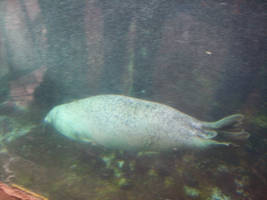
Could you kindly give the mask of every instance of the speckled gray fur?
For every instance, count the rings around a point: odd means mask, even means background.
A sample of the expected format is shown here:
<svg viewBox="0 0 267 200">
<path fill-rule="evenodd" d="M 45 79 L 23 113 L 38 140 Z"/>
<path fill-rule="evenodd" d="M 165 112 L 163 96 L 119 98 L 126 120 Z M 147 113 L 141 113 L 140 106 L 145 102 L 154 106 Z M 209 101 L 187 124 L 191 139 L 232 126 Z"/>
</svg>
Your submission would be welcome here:
<svg viewBox="0 0 267 200">
<path fill-rule="evenodd" d="M 162 151 L 182 148 L 183 147 L 204 147 L 212 145 L 229 145 L 226 143 L 222 143 L 209 139 L 216 135 L 209 137 L 201 124 L 209 124 L 200 121 L 169 106 L 158 103 L 120 95 L 99 95 L 75 101 L 70 103 L 57 106 L 51 110 L 45 118 L 45 122 L 49 123 L 60 133 L 74 140 L 90 142 L 110 148 L 116 149 L 140 151 Z"/>
</svg>

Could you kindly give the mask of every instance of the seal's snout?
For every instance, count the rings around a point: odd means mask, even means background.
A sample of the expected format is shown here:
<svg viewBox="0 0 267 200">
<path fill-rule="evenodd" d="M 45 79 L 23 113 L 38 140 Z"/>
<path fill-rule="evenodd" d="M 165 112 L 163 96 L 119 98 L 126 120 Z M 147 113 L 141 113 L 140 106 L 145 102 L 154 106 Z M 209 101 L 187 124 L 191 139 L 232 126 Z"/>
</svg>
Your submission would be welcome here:
<svg viewBox="0 0 267 200">
<path fill-rule="evenodd" d="M 51 120 L 51 110 L 45 117 L 42 122 L 41 124 L 41 128 L 43 133 L 46 133 L 47 128 L 49 125 L 49 123 L 50 125 L 52 121 Z"/>
<path fill-rule="evenodd" d="M 48 113 L 45 117 L 43 121 L 44 124 L 51 124 L 53 119 L 53 116 L 55 112 L 55 109 L 53 109 L 49 112 Z"/>
<path fill-rule="evenodd" d="M 45 125 L 45 124 L 49 123 L 49 119 L 48 116 L 46 116 L 43 121 L 42 123 Z"/>
</svg>

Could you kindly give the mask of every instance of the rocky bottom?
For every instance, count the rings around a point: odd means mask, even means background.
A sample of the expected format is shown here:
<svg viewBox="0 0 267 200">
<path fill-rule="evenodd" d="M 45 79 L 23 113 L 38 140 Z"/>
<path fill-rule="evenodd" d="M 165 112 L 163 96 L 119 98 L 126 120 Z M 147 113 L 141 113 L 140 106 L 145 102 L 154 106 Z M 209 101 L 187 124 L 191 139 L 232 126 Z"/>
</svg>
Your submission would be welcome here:
<svg viewBox="0 0 267 200">
<path fill-rule="evenodd" d="M 1 144 L 0 157 L 0 181 L 10 184 L 14 183 L 29 189 L 46 197 L 50 200 L 144 200 L 188 200 L 192 199 L 207 200 L 233 200 L 237 199 L 252 200 L 259 200 L 266 199 L 267 193 L 267 156 L 265 148 L 256 148 L 253 142 L 253 138 L 238 148 L 218 147 L 200 151 L 194 150 L 183 150 L 174 152 L 157 154 L 139 154 L 114 151 L 91 145 L 72 141 L 56 133 L 51 129 L 31 124 L 31 128 L 27 133 Z M 261 146 L 266 145 L 266 139 L 263 138 Z"/>
</svg>

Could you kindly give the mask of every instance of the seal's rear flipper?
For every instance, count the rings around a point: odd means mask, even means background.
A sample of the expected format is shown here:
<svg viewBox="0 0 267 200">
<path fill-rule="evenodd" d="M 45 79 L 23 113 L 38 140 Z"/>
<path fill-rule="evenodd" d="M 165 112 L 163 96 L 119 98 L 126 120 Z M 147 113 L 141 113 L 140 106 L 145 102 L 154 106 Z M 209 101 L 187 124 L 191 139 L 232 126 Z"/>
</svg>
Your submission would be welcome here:
<svg viewBox="0 0 267 200">
<path fill-rule="evenodd" d="M 213 122 L 204 122 L 202 123 L 202 127 L 205 131 L 205 129 L 212 130 L 216 130 L 221 136 L 229 138 L 238 140 L 242 139 L 246 139 L 250 136 L 249 133 L 248 133 L 242 129 L 241 124 L 242 126 L 242 121 L 244 118 L 245 117 L 241 114 L 235 114 L 226 117 L 220 120 Z"/>
<path fill-rule="evenodd" d="M 209 139 L 213 138 L 217 136 L 217 131 L 213 130 L 209 130 L 205 129 L 203 130 L 197 134 L 199 135 L 197 136 L 203 137 L 201 138 Z"/>
<path fill-rule="evenodd" d="M 220 146 L 235 147 L 235 148 L 239 147 L 239 145 L 229 142 L 218 141 L 214 140 L 209 140 L 205 142 L 208 143 L 210 145 Z"/>
<path fill-rule="evenodd" d="M 243 130 L 237 132 L 227 131 L 220 131 L 220 135 L 221 133 L 224 138 L 228 138 L 236 140 L 245 140 L 249 138 L 250 136 L 251 135 L 247 132 Z"/>
<path fill-rule="evenodd" d="M 220 120 L 213 122 L 203 122 L 202 125 L 203 128 L 212 129 L 217 129 L 215 130 L 222 129 L 228 127 L 236 127 L 234 128 L 240 127 L 244 118 L 245 117 L 241 114 L 235 114 L 226 117 Z"/>
</svg>

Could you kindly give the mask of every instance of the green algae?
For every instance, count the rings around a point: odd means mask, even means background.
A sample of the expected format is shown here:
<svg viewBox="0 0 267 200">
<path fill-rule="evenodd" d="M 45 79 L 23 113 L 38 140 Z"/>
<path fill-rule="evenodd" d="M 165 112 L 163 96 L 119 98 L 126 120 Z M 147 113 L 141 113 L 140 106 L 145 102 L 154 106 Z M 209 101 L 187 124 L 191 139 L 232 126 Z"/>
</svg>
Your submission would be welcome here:
<svg viewBox="0 0 267 200">
<path fill-rule="evenodd" d="M 222 191 L 218 188 L 216 187 L 212 189 L 211 196 L 207 199 L 210 200 L 230 200 L 232 199 L 228 196 L 222 193 Z"/>
<path fill-rule="evenodd" d="M 155 169 L 154 170 L 153 168 L 149 170 L 148 173 L 149 176 L 157 177 L 158 175 Z"/>
<path fill-rule="evenodd" d="M 29 123 L 26 124 L 17 120 L 12 117 L 6 116 L 0 116 L 0 128 L 1 126 L 0 133 L 0 145 L 5 143 L 9 143 L 14 140 L 28 133 L 34 128 L 36 127 L 36 125 Z"/>
<path fill-rule="evenodd" d="M 259 114 L 257 115 L 251 119 L 252 123 L 261 128 L 267 128 L 267 115 L 265 114 Z"/>
<path fill-rule="evenodd" d="M 165 188 L 169 188 L 173 186 L 175 184 L 175 180 L 171 177 L 166 177 L 164 180 L 164 186 Z"/>
<path fill-rule="evenodd" d="M 19 185 L 28 186 L 33 184 L 33 181 L 31 177 L 26 174 L 20 173 L 18 174 L 16 174 L 16 183 Z"/>
<path fill-rule="evenodd" d="M 197 189 L 192 187 L 186 186 L 184 186 L 184 190 L 187 196 L 194 197 L 192 198 L 199 197 L 200 193 L 201 192 Z"/>
</svg>

